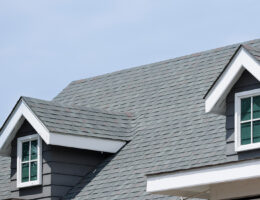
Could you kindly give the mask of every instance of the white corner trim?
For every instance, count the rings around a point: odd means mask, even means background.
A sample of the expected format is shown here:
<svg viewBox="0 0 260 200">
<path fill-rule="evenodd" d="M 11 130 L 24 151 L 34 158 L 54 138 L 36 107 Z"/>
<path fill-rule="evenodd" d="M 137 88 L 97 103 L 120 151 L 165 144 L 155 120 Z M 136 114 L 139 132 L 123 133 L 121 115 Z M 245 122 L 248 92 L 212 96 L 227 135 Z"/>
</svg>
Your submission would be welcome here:
<svg viewBox="0 0 260 200">
<path fill-rule="evenodd" d="M 152 175 L 147 177 L 147 186 L 146 191 L 150 193 L 162 193 L 166 191 L 177 190 L 182 190 L 186 188 L 190 188 L 192 187 L 208 185 L 227 182 L 236 181 L 254 178 L 260 178 L 260 160 L 252 160 L 250 161 L 240 162 L 227 164 L 223 165 L 204 168 L 189 170 L 182 172 L 171 173 L 160 175 Z"/>
<path fill-rule="evenodd" d="M 112 153 L 115 153 L 121 149 L 126 143 L 125 141 L 108 139 L 89 137 L 82 136 L 76 135 L 68 135 L 64 134 L 50 133 L 48 129 L 44 125 L 31 110 L 27 104 L 22 100 L 17 104 L 9 119 L 4 126 L 0 134 L 0 155 L 4 155 L 6 156 L 10 155 L 10 144 L 14 137 L 16 133 L 19 129 L 25 118 L 29 122 L 36 131 L 39 134 L 46 144 L 77 148 L 89 150 L 100 151 Z"/>
<path fill-rule="evenodd" d="M 242 73 L 245 69 L 249 71 L 259 82 L 260 80 L 260 65 L 250 53 L 242 47 L 237 53 L 234 57 L 214 86 L 209 93 L 206 98 L 205 103 L 205 110 L 207 113 L 210 112 L 222 114 L 224 114 L 223 106 L 225 98 L 232 87 L 239 78 Z"/>
<path fill-rule="evenodd" d="M 34 134 L 34 135 L 25 136 L 23 137 L 17 138 L 17 182 L 17 188 L 31 187 L 32 186 L 41 185 L 42 183 L 42 141 L 39 135 L 38 134 Z M 21 169 L 22 161 L 22 143 L 27 141 L 36 140 L 36 138 L 38 142 L 37 151 L 37 170 L 37 180 L 33 181 L 23 182 L 21 181 L 22 173 L 22 167 Z M 30 175 L 30 172 L 29 173 Z"/>
<path fill-rule="evenodd" d="M 253 143 L 245 145 L 241 145 L 241 134 L 240 127 L 241 109 L 241 98 L 253 97 L 254 96 L 260 95 L 260 89 L 256 89 L 252 90 L 246 91 L 243 92 L 235 93 L 235 106 L 234 115 L 235 119 L 234 124 L 235 131 L 234 129 L 235 143 L 235 151 L 238 152 L 250 150 L 256 149 L 260 148 L 260 143 Z"/>
</svg>

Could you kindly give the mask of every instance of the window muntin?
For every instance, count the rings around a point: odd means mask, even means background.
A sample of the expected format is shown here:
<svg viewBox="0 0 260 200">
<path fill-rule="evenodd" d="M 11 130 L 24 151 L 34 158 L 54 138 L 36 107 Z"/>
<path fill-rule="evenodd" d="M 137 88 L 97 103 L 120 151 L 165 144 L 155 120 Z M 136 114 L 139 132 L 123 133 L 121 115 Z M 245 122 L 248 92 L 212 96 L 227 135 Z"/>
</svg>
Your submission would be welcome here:
<svg viewBox="0 0 260 200">
<path fill-rule="evenodd" d="M 42 176 L 41 172 L 42 168 L 41 165 L 42 161 L 41 154 L 42 149 L 41 148 L 41 141 L 40 136 L 36 134 L 34 135 L 18 138 L 17 147 L 17 186 L 18 188 L 22 187 L 26 187 L 41 184 L 41 176 Z"/>
</svg>

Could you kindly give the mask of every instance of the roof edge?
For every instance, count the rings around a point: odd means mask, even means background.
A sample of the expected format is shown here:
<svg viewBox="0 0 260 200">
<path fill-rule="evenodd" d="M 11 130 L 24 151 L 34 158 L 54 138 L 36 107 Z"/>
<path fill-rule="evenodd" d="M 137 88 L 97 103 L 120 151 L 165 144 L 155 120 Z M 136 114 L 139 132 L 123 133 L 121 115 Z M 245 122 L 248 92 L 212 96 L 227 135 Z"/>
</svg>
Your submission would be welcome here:
<svg viewBox="0 0 260 200">
<path fill-rule="evenodd" d="M 115 153 L 121 149 L 126 143 L 126 141 L 110 139 L 102 138 L 97 138 L 86 136 L 72 135 L 56 133 L 51 133 L 41 120 L 37 116 L 21 96 L 12 111 L 9 115 L 1 129 L 0 134 L 0 154 L 8 156 L 10 155 L 11 148 L 10 144 L 13 139 L 23 123 L 25 119 L 30 123 L 37 133 L 39 134 L 46 144 L 51 145 L 55 145 L 89 150 L 106 152 L 111 153 Z"/>
<path fill-rule="evenodd" d="M 229 92 L 242 74 L 245 69 L 250 73 L 260 82 L 260 64 L 258 60 L 247 48 L 242 45 L 240 45 L 237 50 L 233 55 L 231 59 L 222 72 L 218 77 L 214 84 L 210 89 L 208 93 L 205 98 L 205 111 L 206 113 L 210 112 L 218 114 L 224 114 L 225 110 L 225 105 L 224 100 Z"/>
</svg>

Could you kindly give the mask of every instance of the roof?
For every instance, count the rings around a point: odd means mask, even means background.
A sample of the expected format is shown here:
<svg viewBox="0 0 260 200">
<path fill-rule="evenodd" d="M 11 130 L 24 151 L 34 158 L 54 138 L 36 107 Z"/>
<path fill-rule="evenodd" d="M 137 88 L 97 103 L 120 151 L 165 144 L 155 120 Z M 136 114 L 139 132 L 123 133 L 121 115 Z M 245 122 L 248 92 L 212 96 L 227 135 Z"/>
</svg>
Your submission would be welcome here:
<svg viewBox="0 0 260 200">
<path fill-rule="evenodd" d="M 60 133 L 65 134 L 87 136 L 92 137 L 112 139 L 128 141 L 132 138 L 133 131 L 132 130 L 132 124 L 134 127 L 134 116 L 130 113 L 117 112 L 107 111 L 106 110 L 81 106 L 77 106 L 61 104 L 57 102 L 46 101 L 28 97 L 21 97 L 27 104 L 34 113 L 41 121 L 47 128 L 51 133 Z"/>
<path fill-rule="evenodd" d="M 123 112 L 138 113 L 138 122 L 135 135 L 132 139 L 122 150 L 105 162 L 100 165 L 98 169 L 89 174 L 67 194 L 67 199 L 87 199 L 92 200 L 119 199 L 159 199 L 166 200 L 175 198 L 164 196 L 148 194 L 146 190 L 146 174 L 169 172 L 197 167 L 213 165 L 229 162 L 225 154 L 225 117 L 212 114 L 205 114 L 203 96 L 227 64 L 240 44 L 236 44 L 220 48 L 173 59 L 139 67 L 120 71 L 96 77 L 72 82 L 53 100 L 54 103 L 84 107 L 90 107 Z M 246 42 L 247 45 L 256 49 L 260 49 L 260 39 Z"/>
<path fill-rule="evenodd" d="M 240 45 L 243 46 L 246 50 L 247 48 L 248 52 L 252 54 L 256 60 L 260 62 L 260 49 L 258 49 L 248 45 Z"/>
<path fill-rule="evenodd" d="M 260 61 L 260 50 L 252 47 L 252 46 L 247 45 L 245 44 L 241 44 L 241 46 L 240 44 L 234 53 L 231 57 L 228 62 L 225 66 L 221 72 L 217 77 L 213 83 L 209 88 L 203 98 L 204 99 L 206 98 L 211 90 L 215 85 L 222 75 L 226 70 L 229 65 L 232 61 L 233 59 L 237 54 L 241 48 L 243 48 L 247 50 L 259 63 Z"/>
<path fill-rule="evenodd" d="M 96 77 L 72 82 L 53 100 L 62 103 L 73 103 L 77 105 L 98 107 L 107 109 L 134 112 L 138 112 L 141 116 L 139 120 L 140 125 L 134 138 L 89 182 L 85 179 L 68 194 L 68 198 L 82 199 L 87 198 L 92 200 L 113 199 L 173 199 L 173 197 L 165 197 L 148 194 L 146 190 L 146 174 L 152 174 L 175 171 L 197 167 L 213 165 L 229 162 L 225 154 L 226 133 L 225 126 L 225 117 L 213 114 L 206 114 L 203 96 L 226 65 L 240 44 L 229 46 L 156 63 Z M 253 48 L 260 49 L 260 39 L 245 43 Z"/>
</svg>

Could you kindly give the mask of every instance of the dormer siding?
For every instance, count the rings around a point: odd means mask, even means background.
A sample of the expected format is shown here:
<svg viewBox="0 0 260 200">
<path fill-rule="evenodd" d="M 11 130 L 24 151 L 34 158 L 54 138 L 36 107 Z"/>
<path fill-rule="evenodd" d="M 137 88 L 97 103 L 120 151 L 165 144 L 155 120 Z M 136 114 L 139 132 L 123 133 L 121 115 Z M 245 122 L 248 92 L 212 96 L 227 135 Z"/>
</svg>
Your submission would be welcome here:
<svg viewBox="0 0 260 200">
<path fill-rule="evenodd" d="M 49 145 L 42 141 L 42 185 L 23 188 L 17 188 L 17 143 L 17 138 L 29 135 L 36 134 L 36 132 L 30 124 L 26 120 L 18 132 L 16 136 L 12 141 L 11 160 L 11 198 L 24 199 L 49 199 L 53 200 L 60 199 L 87 174 L 94 170 L 97 165 L 105 159 L 109 155 L 99 152 L 97 152 L 72 148 Z"/>
</svg>

